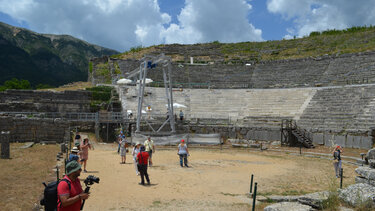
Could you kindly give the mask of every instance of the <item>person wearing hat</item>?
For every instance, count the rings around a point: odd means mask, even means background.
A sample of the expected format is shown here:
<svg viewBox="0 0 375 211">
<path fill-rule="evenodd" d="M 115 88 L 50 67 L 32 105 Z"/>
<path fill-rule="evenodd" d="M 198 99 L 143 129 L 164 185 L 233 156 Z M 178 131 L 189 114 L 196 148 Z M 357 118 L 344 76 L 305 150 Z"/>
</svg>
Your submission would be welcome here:
<svg viewBox="0 0 375 211">
<path fill-rule="evenodd" d="M 155 146 L 153 140 L 152 141 L 150 136 L 148 136 L 148 138 L 144 143 L 145 151 L 148 152 L 149 156 L 149 166 L 152 166 L 153 165 L 152 158 L 152 154 L 155 153 Z"/>
<path fill-rule="evenodd" d="M 88 199 L 89 195 L 88 193 L 84 193 L 81 185 L 79 177 L 81 172 L 81 165 L 76 161 L 72 161 L 67 164 L 66 169 L 67 174 L 64 177 L 59 183 L 57 189 L 58 198 L 58 202 L 57 211 L 79 211 L 81 207 L 82 200 Z"/>
<path fill-rule="evenodd" d="M 142 146 L 140 148 L 140 153 L 138 153 L 137 158 L 138 165 L 138 169 L 140 173 L 141 177 L 141 183 L 138 184 L 143 185 L 145 185 L 144 178 L 145 176 L 146 178 L 148 186 L 149 184 L 150 186 L 150 182 L 149 177 L 147 171 L 147 167 L 149 157 L 149 153 L 147 152 L 145 152 L 145 148 L 146 147 Z"/>
<path fill-rule="evenodd" d="M 334 162 L 333 164 L 334 166 L 336 177 L 339 178 L 340 176 L 340 171 L 342 167 L 341 158 L 342 149 L 341 146 L 337 145 L 336 146 L 333 152 Z"/>
<path fill-rule="evenodd" d="M 70 162 L 74 160 L 78 162 L 79 158 L 78 154 L 79 152 L 78 146 L 77 148 L 76 146 L 71 150 L 71 154 L 70 154 L 67 162 L 69 163 Z"/>
<path fill-rule="evenodd" d="M 190 167 L 188 166 L 188 162 L 187 158 L 189 154 L 189 153 L 188 149 L 187 144 L 186 144 L 184 139 L 182 139 L 180 144 L 178 146 L 178 151 L 177 155 L 178 153 L 180 160 L 180 166 L 183 167 L 183 163 L 186 167 Z"/>
<path fill-rule="evenodd" d="M 76 147 L 78 143 L 78 146 L 81 142 L 81 137 L 79 132 L 76 132 L 74 143 Z"/>
<path fill-rule="evenodd" d="M 134 147 L 132 152 L 133 160 L 135 168 L 136 174 L 138 177 L 139 173 L 137 163 L 137 156 L 140 151 L 141 144 L 140 143 L 140 142 L 136 142 L 135 146 Z"/>
</svg>

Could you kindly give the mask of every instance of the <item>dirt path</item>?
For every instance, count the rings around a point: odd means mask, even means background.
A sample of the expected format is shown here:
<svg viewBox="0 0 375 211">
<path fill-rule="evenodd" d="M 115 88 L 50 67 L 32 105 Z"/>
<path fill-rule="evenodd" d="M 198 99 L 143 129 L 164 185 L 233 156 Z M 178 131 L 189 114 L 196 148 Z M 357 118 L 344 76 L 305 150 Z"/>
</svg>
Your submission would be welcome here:
<svg viewBox="0 0 375 211">
<path fill-rule="evenodd" d="M 338 181 L 333 176 L 333 167 L 331 161 L 313 158 L 308 158 L 264 152 L 260 152 L 229 150 L 207 150 L 194 148 L 190 149 L 191 153 L 189 160 L 190 168 L 180 168 L 176 149 L 158 149 L 153 157 L 154 166 L 148 169 L 152 186 L 139 186 L 140 178 L 136 175 L 130 153 L 127 157 L 127 164 L 120 164 L 120 157 L 116 152 L 117 147 L 113 144 L 97 144 L 94 150 L 90 150 L 87 168 L 89 172 L 81 174 L 81 180 L 90 175 L 100 176 L 100 183 L 92 185 L 91 194 L 85 205 L 85 210 L 248 210 L 250 206 L 250 200 L 247 194 L 249 192 L 250 174 L 254 174 L 258 187 L 259 194 L 301 194 L 314 191 L 327 190 L 331 184 Z M 354 182 L 354 166 L 343 165 L 347 173 L 345 179 L 346 185 Z"/>
</svg>

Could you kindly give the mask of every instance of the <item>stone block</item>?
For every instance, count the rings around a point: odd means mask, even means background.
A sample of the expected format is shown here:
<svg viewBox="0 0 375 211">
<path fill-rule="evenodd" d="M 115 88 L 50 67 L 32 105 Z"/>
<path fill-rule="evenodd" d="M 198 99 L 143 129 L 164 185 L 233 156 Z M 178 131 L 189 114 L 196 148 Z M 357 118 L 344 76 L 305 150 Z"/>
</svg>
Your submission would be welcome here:
<svg viewBox="0 0 375 211">
<path fill-rule="evenodd" d="M 320 144 L 322 144 L 323 146 L 324 142 L 324 134 L 322 133 L 313 133 L 313 143 Z"/>
<path fill-rule="evenodd" d="M 353 142 L 351 143 L 353 143 L 352 147 L 358 149 L 359 149 L 361 145 L 361 141 L 362 137 L 360 136 L 353 136 Z"/>
<path fill-rule="evenodd" d="M 361 140 L 361 143 L 360 148 L 363 149 L 371 149 L 373 145 L 373 138 L 370 136 L 363 136 Z"/>
<path fill-rule="evenodd" d="M 279 131 L 269 131 L 269 139 L 267 140 L 272 141 L 281 141 L 281 132 Z"/>
<path fill-rule="evenodd" d="M 264 208 L 264 211 L 289 211 L 293 210 L 304 211 L 310 211 L 315 210 L 310 206 L 301 204 L 297 202 L 281 202 L 279 203 L 273 204 L 268 206 Z"/>
<path fill-rule="evenodd" d="M 367 167 L 359 167 L 355 169 L 355 172 L 360 175 L 360 176 L 369 180 L 375 180 L 375 169 L 374 169 Z"/>
<path fill-rule="evenodd" d="M 353 136 L 351 135 L 347 135 L 346 141 L 345 144 L 346 148 L 353 148 Z"/>
<path fill-rule="evenodd" d="M 327 146 L 331 146 L 335 145 L 335 136 L 332 134 L 328 133 L 324 133 L 324 145 Z"/>
<path fill-rule="evenodd" d="M 335 138 L 335 144 L 340 145 L 338 146 L 346 147 L 345 142 L 346 144 L 346 136 L 340 135 L 336 135 Z"/>
<path fill-rule="evenodd" d="M 368 151 L 366 155 L 367 158 L 370 159 L 375 159 L 375 148 L 368 150 Z"/>
<path fill-rule="evenodd" d="M 351 185 L 348 187 L 344 189 L 339 189 L 339 195 L 340 199 L 354 207 L 359 205 L 365 202 L 371 202 L 371 207 L 375 207 L 374 196 L 375 198 L 375 188 L 374 186 L 362 183 L 358 183 L 358 184 Z"/>
</svg>

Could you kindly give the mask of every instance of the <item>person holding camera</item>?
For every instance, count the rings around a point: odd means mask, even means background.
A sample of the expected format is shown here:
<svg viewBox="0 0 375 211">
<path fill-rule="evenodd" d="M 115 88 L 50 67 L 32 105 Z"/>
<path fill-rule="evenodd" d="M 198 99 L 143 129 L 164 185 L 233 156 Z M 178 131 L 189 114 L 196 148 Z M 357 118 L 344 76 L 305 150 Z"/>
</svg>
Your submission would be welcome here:
<svg viewBox="0 0 375 211">
<path fill-rule="evenodd" d="M 185 143 L 184 139 L 182 139 L 180 144 L 178 146 L 178 151 L 177 155 L 178 153 L 180 160 L 180 166 L 183 167 L 183 163 L 186 167 L 190 167 L 188 165 L 188 162 L 187 157 L 189 156 L 189 152 L 186 144 Z"/>
<path fill-rule="evenodd" d="M 85 200 L 89 198 L 89 193 L 84 193 L 81 185 L 79 177 L 82 170 L 80 165 L 77 161 L 73 160 L 67 164 L 66 169 L 67 173 L 63 179 L 59 183 L 57 189 L 58 198 L 58 202 L 57 211 L 80 211 L 81 207 L 82 200 Z"/>
<path fill-rule="evenodd" d="M 152 141 L 150 136 L 148 136 L 148 138 L 144 143 L 146 153 L 147 151 L 149 155 L 149 166 L 152 166 L 153 162 L 152 161 L 152 154 L 155 153 L 155 146 L 153 140 Z"/>
<path fill-rule="evenodd" d="M 150 186 L 150 182 L 149 177 L 147 171 L 147 167 L 149 157 L 149 153 L 147 152 L 145 152 L 145 147 L 143 146 L 141 146 L 140 151 L 137 156 L 138 168 L 139 173 L 140 171 L 141 179 L 141 183 L 138 184 L 143 185 L 145 185 L 144 178 L 145 176 L 146 178 L 148 186 L 149 184 Z"/>
<path fill-rule="evenodd" d="M 336 176 L 338 179 L 341 175 L 340 171 L 342 167 L 341 156 L 342 150 L 341 146 L 337 145 L 334 150 L 333 153 L 334 164 L 333 162 L 334 167 Z"/>
</svg>

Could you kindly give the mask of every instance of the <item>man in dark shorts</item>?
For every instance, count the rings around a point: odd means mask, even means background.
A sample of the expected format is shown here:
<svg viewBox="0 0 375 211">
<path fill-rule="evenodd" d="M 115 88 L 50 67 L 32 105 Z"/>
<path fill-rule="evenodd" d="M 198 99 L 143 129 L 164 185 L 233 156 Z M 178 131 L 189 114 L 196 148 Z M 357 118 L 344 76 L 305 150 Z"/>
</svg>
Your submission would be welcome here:
<svg viewBox="0 0 375 211">
<path fill-rule="evenodd" d="M 138 184 L 143 185 L 145 185 L 144 177 L 146 177 L 147 183 L 149 186 L 150 184 L 150 182 L 149 177 L 147 171 L 149 155 L 148 152 L 145 152 L 145 147 L 143 146 L 141 146 L 140 151 L 137 156 L 138 165 L 138 171 L 140 172 L 141 178 L 141 183 Z"/>
</svg>

